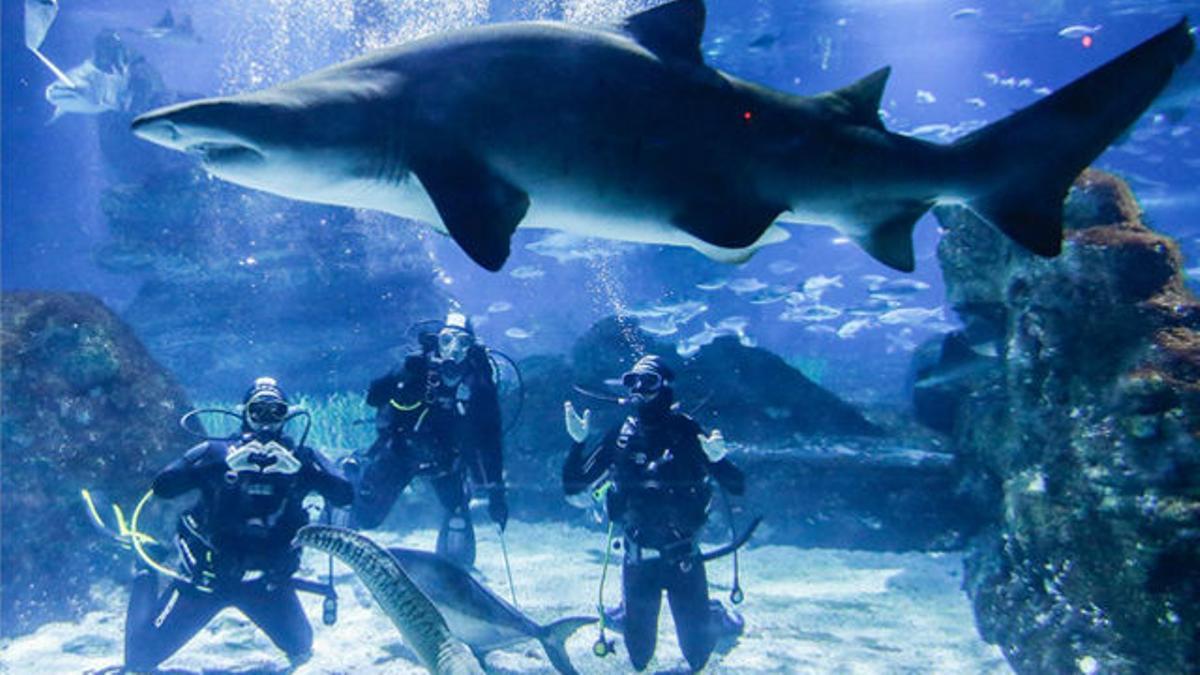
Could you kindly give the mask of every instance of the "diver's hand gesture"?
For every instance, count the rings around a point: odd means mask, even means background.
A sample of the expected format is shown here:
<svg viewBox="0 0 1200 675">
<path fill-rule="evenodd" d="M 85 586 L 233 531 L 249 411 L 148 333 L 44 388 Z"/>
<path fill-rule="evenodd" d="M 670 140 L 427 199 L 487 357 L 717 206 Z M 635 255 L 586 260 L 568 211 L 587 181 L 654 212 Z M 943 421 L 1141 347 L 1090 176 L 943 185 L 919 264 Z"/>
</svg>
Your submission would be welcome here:
<svg viewBox="0 0 1200 675">
<path fill-rule="evenodd" d="M 714 429 L 708 437 L 700 433 L 697 437 L 705 454 L 710 462 L 715 463 L 720 461 L 724 458 L 728 451 L 725 440 L 719 429 Z"/>
<path fill-rule="evenodd" d="M 567 401 L 564 405 L 565 417 L 565 424 L 568 433 L 575 443 L 582 443 L 586 441 L 588 437 L 590 429 L 590 410 L 585 410 L 581 418 L 576 412 L 571 402 Z"/>
</svg>

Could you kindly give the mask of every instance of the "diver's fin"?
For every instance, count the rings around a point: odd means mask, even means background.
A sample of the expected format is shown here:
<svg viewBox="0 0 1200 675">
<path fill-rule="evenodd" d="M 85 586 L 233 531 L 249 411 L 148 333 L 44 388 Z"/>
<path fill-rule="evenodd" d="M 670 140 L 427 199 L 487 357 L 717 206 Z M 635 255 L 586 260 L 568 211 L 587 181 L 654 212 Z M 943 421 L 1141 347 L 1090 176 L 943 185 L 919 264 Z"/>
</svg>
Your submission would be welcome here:
<svg viewBox="0 0 1200 675">
<path fill-rule="evenodd" d="M 557 671 L 566 675 L 576 675 L 576 671 L 568 656 L 565 645 L 566 640 L 576 631 L 584 626 L 598 622 L 598 617 L 567 617 L 553 622 L 544 626 L 538 640 L 542 645 L 551 663 Z"/>
<path fill-rule="evenodd" d="M 719 190 L 715 192 L 700 190 L 703 197 L 694 200 L 671 220 L 675 226 L 702 241 L 717 247 L 733 249 L 743 249 L 756 243 L 786 208 L 755 200 L 728 196 L 726 191 Z"/>
<path fill-rule="evenodd" d="M 841 101 L 845 106 L 843 113 L 849 122 L 882 130 L 884 126 L 879 116 L 880 104 L 891 70 L 890 66 L 885 66 L 864 77 L 852 84 L 831 92 L 825 97 L 827 101 Z"/>
<path fill-rule="evenodd" d="M 872 218 L 866 233 L 855 238 L 859 246 L 877 260 L 894 269 L 905 272 L 912 272 L 915 268 L 915 259 L 912 238 L 913 230 L 917 221 L 932 206 L 932 202 L 904 202 L 881 215 Z"/>
<path fill-rule="evenodd" d="M 1195 46 L 1185 19 L 1180 22 L 1030 106 L 954 143 L 958 165 L 978 174 L 983 184 L 980 196 L 969 202 L 971 209 L 1022 246 L 1040 256 L 1053 257 L 1062 250 L 1062 204 L 1075 178 L 1140 116 L 1169 81 L 1176 68 L 1190 57 Z"/>
<path fill-rule="evenodd" d="M 663 60 L 702 65 L 703 61 L 700 46 L 706 20 L 706 10 L 703 0 L 673 0 L 673 1 L 627 17 L 621 25 L 622 30 L 629 34 L 640 44 Z"/>
<path fill-rule="evenodd" d="M 498 271 L 509 257 L 511 236 L 527 212 L 530 202 L 527 194 L 497 174 L 486 164 L 465 153 L 422 152 L 411 160 L 412 169 L 429 195 L 451 237 L 475 262 L 490 271 Z"/>
</svg>

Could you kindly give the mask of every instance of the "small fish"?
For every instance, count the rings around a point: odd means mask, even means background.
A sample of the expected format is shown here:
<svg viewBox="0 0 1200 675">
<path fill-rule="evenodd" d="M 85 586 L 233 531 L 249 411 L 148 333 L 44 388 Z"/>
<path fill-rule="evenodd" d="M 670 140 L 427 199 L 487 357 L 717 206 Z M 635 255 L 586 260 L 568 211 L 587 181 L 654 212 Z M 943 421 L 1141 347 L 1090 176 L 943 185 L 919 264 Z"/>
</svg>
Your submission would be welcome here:
<svg viewBox="0 0 1200 675">
<path fill-rule="evenodd" d="M 514 268 L 509 274 L 514 278 L 524 280 L 542 278 L 545 274 L 544 270 L 538 267 L 530 265 L 525 265 Z"/>
<path fill-rule="evenodd" d="M 847 311 L 847 313 L 858 316 L 875 316 L 883 313 L 898 307 L 902 304 L 899 300 L 872 295 L 865 301 Z"/>
<path fill-rule="evenodd" d="M 1034 82 L 1031 78 L 1025 77 L 1018 80 L 1016 84 L 1017 88 L 1031 88 Z"/>
<path fill-rule="evenodd" d="M 817 334 L 825 334 L 836 335 L 838 329 L 826 324 L 810 324 L 804 328 L 805 331 Z"/>
<path fill-rule="evenodd" d="M 520 340 L 528 339 L 533 337 L 534 333 L 518 327 L 513 327 L 506 330 L 504 334 L 511 339 Z"/>
<path fill-rule="evenodd" d="M 955 11 L 951 14 L 951 18 L 956 20 L 971 19 L 979 17 L 982 13 L 981 9 L 969 7 L 965 7 Z"/>
<path fill-rule="evenodd" d="M 860 318 L 851 320 L 842 325 L 836 332 L 837 336 L 842 339 L 852 339 L 860 332 L 865 329 L 870 327 L 873 323 L 871 319 L 867 318 Z"/>
<path fill-rule="evenodd" d="M 986 101 L 982 98 L 978 97 L 973 97 L 965 100 L 965 102 L 973 107 L 981 109 L 986 107 L 987 105 Z"/>
<path fill-rule="evenodd" d="M 949 124 L 941 123 L 933 123 L 919 126 L 907 132 L 908 135 L 913 136 L 938 137 L 943 138 L 952 132 L 952 128 Z"/>
<path fill-rule="evenodd" d="M 925 90 L 917 90 L 916 97 L 916 103 L 921 104 L 928 105 L 936 102 L 937 98 L 932 92 Z"/>
<path fill-rule="evenodd" d="M 696 287 L 701 290 L 708 291 L 713 291 L 718 290 L 726 286 L 729 282 L 729 280 L 725 278 L 718 278 L 696 284 Z"/>
<path fill-rule="evenodd" d="M 943 307 L 935 308 L 906 308 L 894 309 L 879 316 L 878 321 L 885 325 L 918 325 L 930 321 L 942 319 L 944 314 Z"/>
<path fill-rule="evenodd" d="M 494 301 L 487 308 L 487 312 L 492 313 L 501 313 L 510 311 L 513 307 L 512 303 L 505 301 Z"/>
<path fill-rule="evenodd" d="M 1052 89 L 1045 87 L 1039 87 L 1035 89 L 1032 92 L 1041 96 L 1047 96 L 1052 93 Z"/>
<path fill-rule="evenodd" d="M 663 304 L 655 305 L 653 310 L 670 316 L 676 321 L 681 324 L 686 323 L 700 314 L 708 311 L 709 307 L 706 303 L 695 301 L 683 301 L 675 304 Z"/>
<path fill-rule="evenodd" d="M 783 311 L 779 316 L 780 320 L 788 322 L 815 322 L 832 320 L 842 315 L 842 310 L 837 308 L 824 305 L 813 305 L 802 307 L 791 307 Z"/>
<path fill-rule="evenodd" d="M 730 331 L 734 333 L 743 333 L 749 324 L 749 319 L 743 316 L 735 315 L 720 320 L 716 327 L 718 331 Z"/>
<path fill-rule="evenodd" d="M 767 288 L 768 285 L 753 277 L 742 277 L 731 281 L 727 284 L 727 288 L 735 293 L 740 295 L 755 292 Z"/>
<path fill-rule="evenodd" d="M 903 278 L 899 278 L 885 282 L 876 288 L 871 289 L 894 295 L 912 294 L 930 289 L 930 284 L 915 279 Z"/>
<path fill-rule="evenodd" d="M 1098 32 L 1103 27 L 1100 25 L 1091 26 L 1083 25 L 1074 25 L 1063 28 L 1058 32 L 1058 36 L 1067 39 L 1079 39 L 1085 36 L 1092 35 Z"/>
<path fill-rule="evenodd" d="M 749 299 L 750 304 L 760 305 L 773 304 L 784 300 L 789 294 L 787 291 L 778 289 L 768 289 L 752 295 Z"/>
<path fill-rule="evenodd" d="M 782 260 L 773 262 L 768 265 L 768 269 L 772 274 L 779 275 L 786 275 L 796 271 L 799 267 L 797 264 L 791 261 Z"/>
<path fill-rule="evenodd" d="M 672 317 L 667 316 L 663 317 L 646 317 L 638 319 L 638 326 L 642 331 L 655 336 L 663 337 L 672 335 L 678 333 L 679 329 L 678 325 Z"/>
<path fill-rule="evenodd" d="M 841 275 L 829 277 L 822 275 L 816 275 L 805 280 L 802 288 L 805 295 L 813 301 L 819 303 L 824 293 L 832 288 L 840 288 L 844 287 Z"/>
<path fill-rule="evenodd" d="M 888 278 L 882 275 L 874 274 L 867 274 L 859 277 L 861 281 L 867 285 L 869 290 L 873 291 L 881 288 L 883 284 L 887 282 Z"/>
<path fill-rule="evenodd" d="M 528 244 L 524 247 L 537 255 L 553 258 L 561 265 L 576 260 L 597 260 L 617 256 L 630 249 L 630 246 L 622 242 L 584 237 L 565 232 L 552 232 L 539 240 Z"/>
</svg>

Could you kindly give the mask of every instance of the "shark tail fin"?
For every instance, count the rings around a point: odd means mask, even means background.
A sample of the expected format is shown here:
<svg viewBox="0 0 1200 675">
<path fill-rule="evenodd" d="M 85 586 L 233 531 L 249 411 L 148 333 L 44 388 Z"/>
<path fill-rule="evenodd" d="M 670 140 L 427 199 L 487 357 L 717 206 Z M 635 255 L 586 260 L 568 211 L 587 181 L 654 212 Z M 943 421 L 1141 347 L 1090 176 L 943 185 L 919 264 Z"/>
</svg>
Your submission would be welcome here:
<svg viewBox="0 0 1200 675">
<path fill-rule="evenodd" d="M 557 671 L 566 675 L 576 675 L 578 671 L 573 667 L 566 650 L 565 642 L 573 633 L 584 626 L 595 623 L 599 620 L 595 617 L 567 617 L 553 622 L 543 627 L 542 633 L 538 638 L 551 663 Z"/>
<path fill-rule="evenodd" d="M 968 204 L 972 210 L 1023 247 L 1040 256 L 1054 257 L 1062 250 L 1062 204 L 1076 177 L 1138 119 L 1169 81 L 1176 68 L 1192 54 L 1195 43 L 1185 19 L 1039 101 L 954 143 L 962 169 L 981 177 L 985 186 Z"/>
</svg>

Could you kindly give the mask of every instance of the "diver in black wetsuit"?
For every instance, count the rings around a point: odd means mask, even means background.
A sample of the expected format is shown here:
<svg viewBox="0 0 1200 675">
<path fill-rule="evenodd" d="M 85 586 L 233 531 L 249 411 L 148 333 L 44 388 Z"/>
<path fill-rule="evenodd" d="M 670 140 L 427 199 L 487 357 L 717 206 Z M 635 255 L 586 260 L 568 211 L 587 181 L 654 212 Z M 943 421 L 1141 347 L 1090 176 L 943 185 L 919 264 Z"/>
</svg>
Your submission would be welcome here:
<svg viewBox="0 0 1200 675">
<path fill-rule="evenodd" d="M 183 571 L 160 596 L 156 574 L 140 568 L 134 579 L 126 621 L 125 669 L 148 672 L 179 649 L 225 607 L 236 607 L 264 631 L 295 667 L 311 657 L 312 631 L 291 581 L 300 564 L 300 549 L 292 546 L 292 537 L 310 519 L 301 502 L 309 492 L 317 492 L 333 505 L 348 506 L 353 496 L 352 487 L 317 450 L 297 444 L 281 432 L 289 413 L 287 399 L 272 378 L 258 378 L 244 398 L 242 431 L 231 439 L 200 443 L 159 473 L 152 484 L 155 497 L 172 498 L 197 489 L 201 497 L 180 519 L 177 537 Z"/>
<path fill-rule="evenodd" d="M 374 528 L 383 521 L 398 496 L 415 476 L 428 476 L 445 512 L 437 542 L 437 552 L 467 567 L 475 563 L 475 538 L 469 506 L 473 486 L 487 491 L 489 516 L 503 531 L 508 517 L 501 448 L 502 427 L 495 371 L 486 349 L 476 339 L 469 321 L 461 314 L 452 311 L 439 331 L 424 338 L 420 352 L 408 356 L 400 367 L 371 383 L 366 403 L 378 409 L 376 442 L 357 459 L 359 477 L 353 515 L 356 526 Z"/>
<path fill-rule="evenodd" d="M 611 485 L 604 491 L 609 518 L 624 530 L 623 597 L 625 639 L 633 667 L 641 672 L 654 654 L 662 592 L 666 590 L 683 655 L 694 670 L 702 669 L 714 648 L 720 603 L 710 604 L 705 568 L 699 557 L 697 536 L 706 521 L 711 494 L 710 475 L 728 492 L 739 496 L 744 490 L 744 475 L 725 455 L 725 444 L 719 430 L 704 436 L 698 423 L 673 408 L 672 372 L 657 356 L 645 356 L 622 378 L 634 410 L 619 427 L 610 430 L 596 448 L 586 451 L 590 413 L 578 416 L 569 401 L 565 405 L 567 431 L 574 441 L 563 468 L 564 491 L 569 496 L 597 488 L 607 480 Z"/>
</svg>

